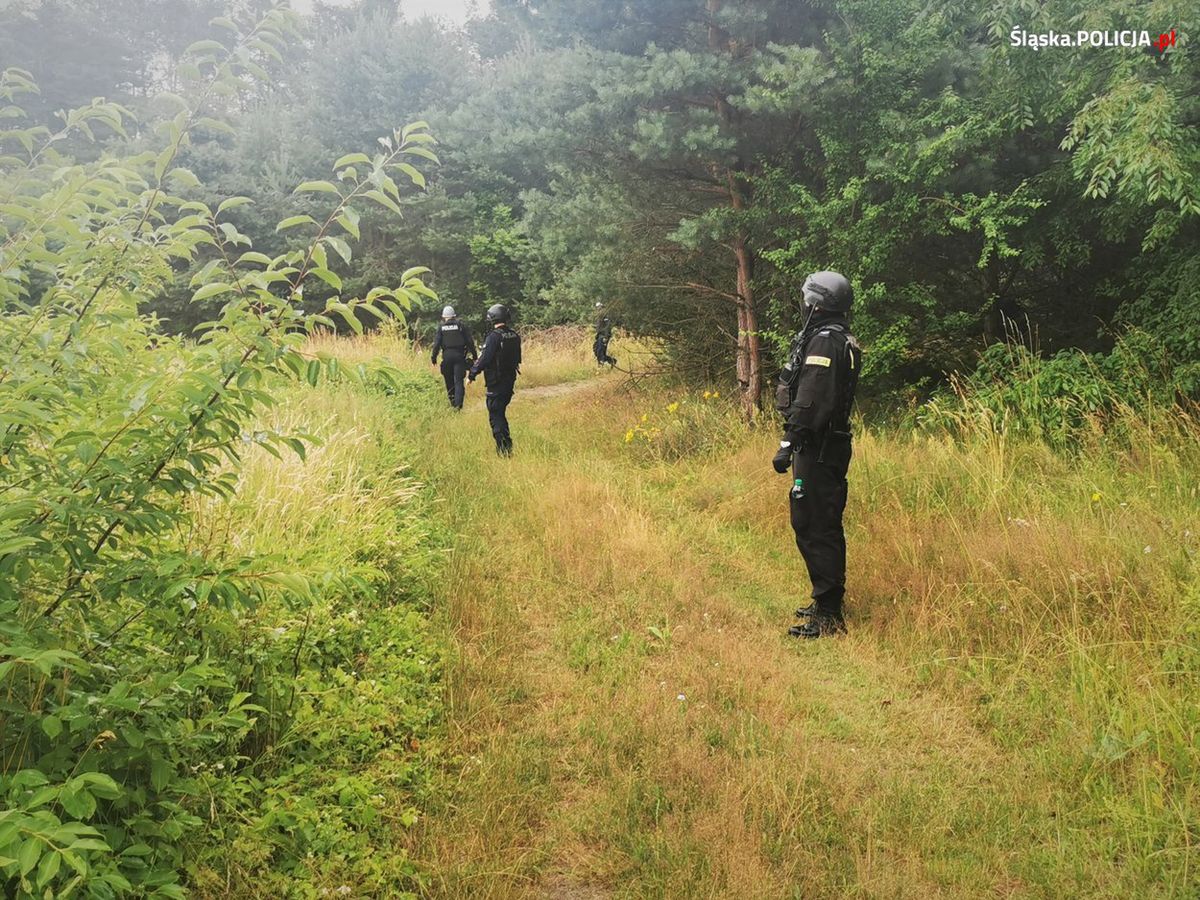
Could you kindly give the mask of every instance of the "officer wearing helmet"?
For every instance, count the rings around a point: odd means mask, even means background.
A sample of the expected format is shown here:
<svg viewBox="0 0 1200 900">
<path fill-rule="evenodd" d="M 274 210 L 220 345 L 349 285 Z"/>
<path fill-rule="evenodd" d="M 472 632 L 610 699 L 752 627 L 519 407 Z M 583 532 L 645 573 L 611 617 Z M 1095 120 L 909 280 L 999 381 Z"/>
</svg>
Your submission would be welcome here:
<svg viewBox="0 0 1200 900">
<path fill-rule="evenodd" d="M 613 324 L 609 316 L 603 312 L 603 303 L 597 302 L 595 307 L 599 317 L 596 328 L 596 334 L 593 346 L 593 351 L 598 364 L 614 366 L 618 360 L 608 354 L 608 346 L 612 338 Z"/>
<path fill-rule="evenodd" d="M 484 342 L 482 352 L 471 368 L 468 377 L 472 383 L 481 371 L 484 375 L 486 390 L 486 405 L 498 455 L 512 456 L 513 443 L 506 415 L 506 409 L 513 396 L 521 361 L 521 339 L 510 326 L 511 313 L 503 304 L 496 304 L 487 309 L 486 320 L 492 328 Z"/>
<path fill-rule="evenodd" d="M 433 347 L 431 361 L 433 365 L 437 366 L 439 353 L 442 354 L 441 374 L 444 380 L 450 405 L 457 410 L 461 410 L 464 402 L 464 379 L 469 365 L 475 361 L 477 353 L 473 339 L 465 323 L 461 322 L 452 306 L 446 305 L 442 312 L 442 321 L 439 326 Z"/>
<path fill-rule="evenodd" d="M 792 636 L 809 639 L 845 631 L 843 612 L 846 565 L 846 546 L 842 519 L 847 499 L 846 476 L 852 453 L 850 418 L 862 360 L 861 350 L 849 327 L 848 314 L 854 297 L 850 283 L 840 273 L 825 271 L 809 275 L 802 289 L 808 313 L 806 324 L 793 342 L 789 359 L 778 380 L 775 404 L 784 417 L 784 434 L 772 465 L 780 475 L 791 469 L 794 479 L 790 500 L 791 523 L 812 584 L 812 603 L 795 611 L 801 622 L 788 630 Z"/>
</svg>

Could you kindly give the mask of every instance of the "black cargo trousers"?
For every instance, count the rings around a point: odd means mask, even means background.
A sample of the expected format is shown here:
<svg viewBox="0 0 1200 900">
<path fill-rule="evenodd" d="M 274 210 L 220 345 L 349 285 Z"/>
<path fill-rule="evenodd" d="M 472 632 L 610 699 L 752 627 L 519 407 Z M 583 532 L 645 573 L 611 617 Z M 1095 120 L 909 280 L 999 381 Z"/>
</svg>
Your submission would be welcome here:
<svg viewBox="0 0 1200 900">
<path fill-rule="evenodd" d="M 497 452 L 502 455 L 511 455 L 513 443 L 506 414 L 506 410 L 514 395 L 516 374 L 509 376 L 502 376 L 487 386 L 485 404 L 489 417 L 489 422 L 496 444 Z"/>
<path fill-rule="evenodd" d="M 820 612 L 841 617 L 846 575 L 846 546 L 843 519 L 848 493 L 847 474 L 852 453 L 850 435 L 832 434 L 827 438 L 815 437 L 793 456 L 793 477 L 802 479 L 805 492 L 803 499 L 790 499 L 790 513 L 797 546 L 805 562 L 813 587 L 812 596 Z"/>
<path fill-rule="evenodd" d="M 465 391 L 464 381 L 469 367 L 465 355 L 461 350 L 444 350 L 440 366 L 440 370 L 444 380 L 449 402 L 456 409 L 462 409 L 464 403 Z"/>
<path fill-rule="evenodd" d="M 598 364 L 611 364 L 615 363 L 615 359 L 608 354 L 608 347 L 612 336 L 608 334 L 598 334 L 594 340 L 593 351 Z"/>
</svg>

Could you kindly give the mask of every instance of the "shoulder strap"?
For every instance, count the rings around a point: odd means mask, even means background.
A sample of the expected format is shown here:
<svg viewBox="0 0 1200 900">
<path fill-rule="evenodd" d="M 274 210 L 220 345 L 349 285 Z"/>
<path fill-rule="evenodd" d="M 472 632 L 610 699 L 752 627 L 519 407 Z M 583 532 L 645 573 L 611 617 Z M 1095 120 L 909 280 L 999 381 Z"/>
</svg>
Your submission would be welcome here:
<svg viewBox="0 0 1200 900">
<path fill-rule="evenodd" d="M 799 333 L 793 343 L 786 370 L 792 377 L 799 371 L 803 356 L 811 339 L 823 331 L 832 330 L 842 333 L 848 332 L 843 323 L 831 323 L 808 331 L 803 331 Z"/>
<path fill-rule="evenodd" d="M 845 348 L 847 357 L 848 375 L 844 389 L 844 395 L 840 401 L 839 408 L 840 420 L 846 431 L 850 431 L 850 419 L 856 397 L 857 387 L 861 373 L 861 364 L 856 365 L 855 354 L 859 353 L 859 363 L 861 363 L 861 349 L 855 336 L 847 330 L 843 328 L 846 337 Z"/>
</svg>

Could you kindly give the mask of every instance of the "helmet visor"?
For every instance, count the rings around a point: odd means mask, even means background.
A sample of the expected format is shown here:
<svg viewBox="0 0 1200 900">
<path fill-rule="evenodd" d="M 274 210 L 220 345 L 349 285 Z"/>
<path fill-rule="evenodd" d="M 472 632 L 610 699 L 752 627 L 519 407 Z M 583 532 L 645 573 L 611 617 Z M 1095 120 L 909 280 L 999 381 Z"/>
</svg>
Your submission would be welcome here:
<svg viewBox="0 0 1200 900">
<path fill-rule="evenodd" d="M 810 307 L 820 307 L 829 299 L 829 291 L 822 286 L 811 281 L 806 281 L 803 290 L 803 301 L 805 306 Z"/>
</svg>

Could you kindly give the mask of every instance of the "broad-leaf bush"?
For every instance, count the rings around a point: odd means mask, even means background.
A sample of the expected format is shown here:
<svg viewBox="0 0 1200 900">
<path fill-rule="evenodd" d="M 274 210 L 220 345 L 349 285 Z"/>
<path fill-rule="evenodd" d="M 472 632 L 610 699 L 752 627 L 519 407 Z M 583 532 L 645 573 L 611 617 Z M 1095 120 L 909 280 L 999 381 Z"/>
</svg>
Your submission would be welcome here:
<svg viewBox="0 0 1200 900">
<path fill-rule="evenodd" d="M 917 411 L 920 424 L 937 428 L 948 426 L 958 429 L 994 431 L 1035 438 L 1059 450 L 1075 450 L 1096 441 L 1115 441 L 1123 447 L 1138 439 L 1148 422 L 1169 426 L 1184 421 L 1194 409 L 1189 388 L 1195 376 L 1195 366 L 1177 364 L 1166 346 L 1153 334 L 1133 329 L 1122 336 L 1109 354 L 1089 354 L 1079 350 L 1064 350 L 1044 359 L 1019 342 L 996 343 L 984 350 L 977 369 L 968 376 L 952 379 L 954 393 L 937 397 Z"/>
<path fill-rule="evenodd" d="M 263 854 L 326 852 L 356 824 L 318 825 L 288 791 L 290 759 L 307 759 L 323 738 L 290 730 L 315 714 L 306 690 L 322 679 L 354 681 L 347 661 L 383 640 L 390 616 L 400 640 L 420 644 L 420 631 L 402 609 L 367 629 L 343 628 L 329 598 L 362 610 L 379 605 L 395 552 L 316 572 L 286 554 L 252 550 L 200 526 L 197 504 L 236 502 L 243 459 L 252 453 L 305 456 L 305 434 L 264 425 L 285 382 L 318 384 L 332 363 L 304 352 L 305 335 L 340 320 L 359 331 L 365 316 L 401 315 L 425 289 L 419 268 L 406 271 L 396 287 L 373 289 L 361 299 L 335 295 L 318 313 L 304 311 L 303 290 L 316 280 L 339 291 L 338 260 L 350 261 L 361 209 L 370 203 L 398 213 L 397 180 L 421 181 L 408 159 L 432 156 L 423 122 L 384 137 L 379 153 L 343 156 L 330 179 L 300 184 L 323 213 L 288 218 L 278 228 L 309 234 L 303 246 L 272 257 L 257 252 L 227 217 L 244 199 L 233 196 L 213 206 L 186 198 L 199 180 L 176 162 L 195 127 L 216 127 L 224 107 L 265 70 L 295 29 L 295 14 L 276 8 L 249 29 L 217 19 L 230 38 L 194 44 L 178 76 L 187 89 L 164 99 L 171 116 L 154 125 L 157 149 L 77 164 L 56 150 L 63 141 L 127 127 L 128 111 L 103 101 L 65 115 L 62 131 L 22 126 L 22 98 L 37 90 L 27 73 L 8 70 L 0 83 L 0 409 L 0 892 L 7 896 L 180 896 L 187 852 L 201 830 L 265 807 L 274 819 L 251 816 Z M 219 313 L 190 339 L 163 336 L 143 309 L 183 266 L 195 263 L 194 301 L 221 299 Z M 379 712 L 382 725 L 410 733 L 431 707 L 425 702 L 383 715 L 379 695 L 405 681 L 401 667 L 377 684 L 351 684 L 366 711 L 337 753 L 360 760 L 380 742 L 369 712 Z M 266 641 L 263 610 L 299 616 L 310 615 L 285 641 Z M 346 783 L 304 800 L 358 806 L 361 785 Z"/>
</svg>

